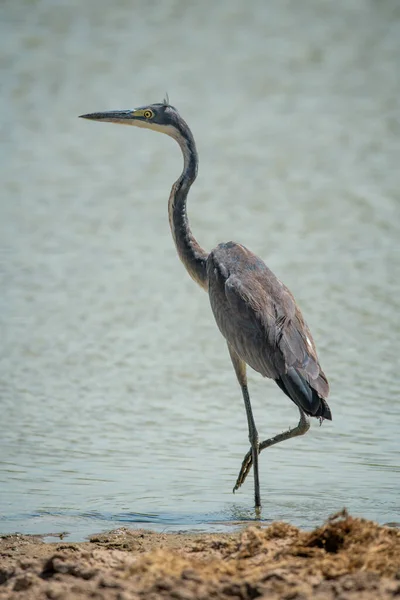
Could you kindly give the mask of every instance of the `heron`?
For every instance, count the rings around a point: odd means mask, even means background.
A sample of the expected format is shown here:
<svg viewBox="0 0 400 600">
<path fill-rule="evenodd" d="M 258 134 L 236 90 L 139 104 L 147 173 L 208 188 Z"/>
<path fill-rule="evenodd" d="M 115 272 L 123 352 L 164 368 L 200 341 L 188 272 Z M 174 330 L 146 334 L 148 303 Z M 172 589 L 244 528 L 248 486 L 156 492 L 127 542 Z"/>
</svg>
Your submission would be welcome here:
<svg viewBox="0 0 400 600">
<path fill-rule="evenodd" d="M 176 140 L 183 154 L 183 171 L 172 186 L 168 203 L 169 222 L 178 255 L 192 279 L 208 293 L 212 311 L 217 325 L 226 342 L 235 373 L 241 389 L 246 413 L 250 448 L 243 460 L 233 491 L 239 490 L 253 466 L 255 506 L 258 510 L 261 506 L 259 468 L 259 454 L 264 449 L 286 440 L 306 434 L 310 427 L 309 417 L 332 420 L 331 411 L 326 400 L 329 393 L 328 381 L 320 365 L 312 335 L 292 294 L 259 257 L 242 245 L 234 242 L 221 243 L 209 253 L 199 245 L 191 230 L 187 213 L 187 200 L 189 191 L 197 176 L 198 156 L 194 137 L 187 123 L 167 99 L 162 102 L 127 110 L 100 112 L 82 115 L 85 119 L 135 126 L 166 134 Z M 300 415 L 298 425 L 264 441 L 260 441 L 252 410 L 247 380 L 247 365 L 266 378 L 272 379 L 297 407 Z"/>
</svg>

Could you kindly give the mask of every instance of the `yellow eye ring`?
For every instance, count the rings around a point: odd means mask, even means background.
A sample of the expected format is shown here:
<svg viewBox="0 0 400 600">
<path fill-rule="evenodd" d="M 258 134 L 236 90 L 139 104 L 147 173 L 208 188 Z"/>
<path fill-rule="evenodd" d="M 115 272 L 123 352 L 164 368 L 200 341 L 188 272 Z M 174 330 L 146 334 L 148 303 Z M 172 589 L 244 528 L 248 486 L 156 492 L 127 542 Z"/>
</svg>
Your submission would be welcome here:
<svg viewBox="0 0 400 600">
<path fill-rule="evenodd" d="M 153 112 L 150 110 L 145 110 L 143 114 L 143 116 L 147 119 L 151 119 L 153 116 Z"/>
</svg>

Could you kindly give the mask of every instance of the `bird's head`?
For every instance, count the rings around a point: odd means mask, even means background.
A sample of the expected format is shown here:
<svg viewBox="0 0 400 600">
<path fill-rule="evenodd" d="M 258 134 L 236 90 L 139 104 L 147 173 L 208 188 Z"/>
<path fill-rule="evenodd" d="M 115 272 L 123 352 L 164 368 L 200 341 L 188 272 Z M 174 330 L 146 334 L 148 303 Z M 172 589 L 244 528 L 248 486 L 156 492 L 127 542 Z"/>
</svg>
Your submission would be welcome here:
<svg viewBox="0 0 400 600">
<path fill-rule="evenodd" d="M 165 133 L 175 138 L 180 132 L 183 124 L 185 123 L 175 108 L 169 104 L 168 99 L 163 102 L 144 106 L 130 110 L 126 110 L 102 112 L 81 115 L 81 117 L 86 119 L 135 126 L 149 129 Z"/>
</svg>

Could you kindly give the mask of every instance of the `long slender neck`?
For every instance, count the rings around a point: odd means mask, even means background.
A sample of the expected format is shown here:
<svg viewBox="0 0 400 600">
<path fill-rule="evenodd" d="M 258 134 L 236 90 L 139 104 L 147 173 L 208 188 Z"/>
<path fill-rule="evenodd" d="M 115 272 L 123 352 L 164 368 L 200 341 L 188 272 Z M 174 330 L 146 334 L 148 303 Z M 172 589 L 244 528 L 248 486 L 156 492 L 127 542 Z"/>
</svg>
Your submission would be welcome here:
<svg viewBox="0 0 400 600">
<path fill-rule="evenodd" d="M 182 173 L 172 187 L 168 205 L 169 220 L 172 234 L 179 256 L 190 276 L 203 288 L 207 289 L 206 261 L 208 254 L 198 243 L 190 229 L 186 205 L 188 193 L 197 175 L 198 157 L 195 142 L 192 134 L 186 123 L 181 120 L 179 128 L 169 134 L 179 143 L 184 159 L 184 165 Z"/>
</svg>

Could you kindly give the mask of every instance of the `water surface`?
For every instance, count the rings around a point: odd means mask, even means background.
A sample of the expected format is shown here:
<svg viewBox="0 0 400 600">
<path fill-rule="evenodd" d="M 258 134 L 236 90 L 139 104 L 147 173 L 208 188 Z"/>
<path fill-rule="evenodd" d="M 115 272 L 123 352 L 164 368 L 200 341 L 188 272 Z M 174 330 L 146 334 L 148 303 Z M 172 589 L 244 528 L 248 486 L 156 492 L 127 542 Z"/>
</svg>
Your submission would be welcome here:
<svg viewBox="0 0 400 600">
<path fill-rule="evenodd" d="M 133 4 L 127 1 L 6 1 L 0 9 L 2 88 L 0 238 L 1 309 L 0 532 L 44 533 L 69 530 L 71 540 L 121 524 L 162 529 L 219 529 L 254 518 L 252 478 L 234 497 L 231 492 L 244 453 L 248 450 L 245 410 L 223 341 L 215 326 L 206 295 L 192 282 L 177 259 L 168 227 L 166 207 L 170 186 L 181 170 L 180 151 L 172 139 L 145 131 L 78 120 L 77 115 L 93 111 L 131 107 L 161 100 L 166 90 L 194 131 L 200 156 L 199 177 L 190 195 L 189 212 L 194 232 L 206 249 L 233 238 L 255 251 L 293 291 L 313 331 L 322 364 L 330 380 L 333 421 L 320 427 L 315 419 L 308 435 L 270 449 L 261 455 L 262 519 L 283 519 L 309 528 L 345 505 L 351 512 L 382 522 L 399 521 L 399 363 L 400 349 L 399 188 L 400 11 L 396 0 L 297 1 L 198 3 L 169 0 Z M 296 424 L 297 410 L 273 383 L 251 372 L 250 387 L 257 425 L 263 439 Z"/>
</svg>

